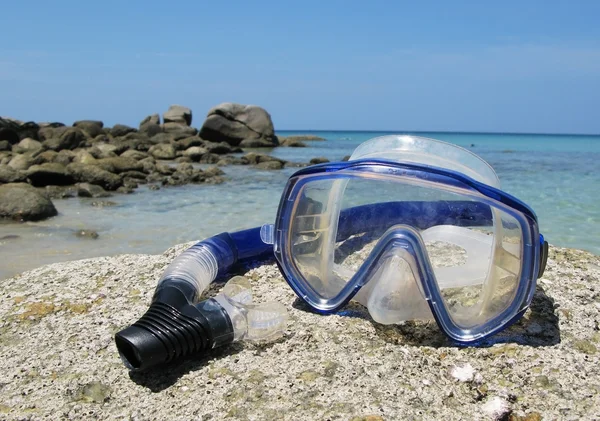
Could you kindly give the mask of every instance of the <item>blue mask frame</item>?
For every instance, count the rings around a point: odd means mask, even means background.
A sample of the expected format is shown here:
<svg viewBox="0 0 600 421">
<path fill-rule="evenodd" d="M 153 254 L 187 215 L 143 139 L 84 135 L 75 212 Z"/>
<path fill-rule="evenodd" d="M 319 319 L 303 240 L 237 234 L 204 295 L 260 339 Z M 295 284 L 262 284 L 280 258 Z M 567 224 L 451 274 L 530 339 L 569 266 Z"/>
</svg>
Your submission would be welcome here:
<svg viewBox="0 0 600 421">
<path fill-rule="evenodd" d="M 274 229 L 274 253 L 281 272 L 290 286 L 305 303 L 318 312 L 326 314 L 339 310 L 358 292 L 378 266 L 380 257 L 396 241 L 402 241 L 416 259 L 424 293 L 433 315 L 441 330 L 451 339 L 461 344 L 473 344 L 499 332 L 518 320 L 529 307 L 535 291 L 537 278 L 542 275 L 547 255 L 547 244 L 538 230 L 537 217 L 532 209 L 520 200 L 500 190 L 479 182 L 458 172 L 418 164 L 400 163 L 377 159 L 365 159 L 354 161 L 316 165 L 299 170 L 290 177 L 282 195 Z M 417 231 L 404 228 L 393 231 L 381 239 L 369 258 L 357 273 L 335 297 L 323 298 L 305 280 L 296 267 L 287 244 L 294 204 L 303 185 L 317 179 L 347 178 L 353 176 L 353 171 L 355 176 L 366 173 L 374 173 L 416 178 L 458 188 L 477 197 L 478 203 L 468 202 L 451 204 L 440 202 L 433 218 L 422 219 L 423 202 L 389 202 L 346 209 L 340 214 L 337 241 L 342 240 L 359 232 L 361 213 L 368 212 L 373 214 L 373 207 L 377 207 L 378 220 L 369 220 L 369 227 L 378 223 L 387 227 L 400 223 L 423 229 L 440 224 L 447 218 L 459 219 L 461 226 L 478 225 L 491 220 L 490 205 L 498 208 L 514 217 L 521 226 L 523 238 L 523 252 L 520 278 L 513 302 L 500 314 L 481 326 L 465 329 L 455 323 L 446 309 L 424 246 Z M 343 224 L 351 220 L 354 224 Z"/>
</svg>

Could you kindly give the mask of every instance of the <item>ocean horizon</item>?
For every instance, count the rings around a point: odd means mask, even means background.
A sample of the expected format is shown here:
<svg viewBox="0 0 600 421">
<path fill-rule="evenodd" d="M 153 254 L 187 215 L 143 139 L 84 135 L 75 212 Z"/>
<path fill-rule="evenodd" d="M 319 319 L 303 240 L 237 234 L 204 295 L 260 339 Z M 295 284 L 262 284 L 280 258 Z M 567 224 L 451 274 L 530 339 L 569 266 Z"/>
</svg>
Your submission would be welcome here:
<svg viewBox="0 0 600 421">
<path fill-rule="evenodd" d="M 142 185 L 133 194 L 108 197 L 114 206 L 91 206 L 98 199 L 78 198 L 53 200 L 60 215 L 44 221 L 19 224 L 0 223 L 0 238 L 9 236 L 0 242 L 0 252 L 3 257 L 0 267 L 0 280 L 47 263 L 127 253 L 157 254 L 176 244 L 198 240 L 225 231 L 235 231 L 273 222 L 283 187 L 296 168 L 268 171 L 245 166 L 222 166 L 227 182 L 217 185 L 206 184 L 164 187 L 155 192 Z M 305 163 L 318 156 L 335 161 L 350 155 L 356 146 L 370 138 L 387 134 L 414 134 L 454 143 L 478 154 L 496 170 L 504 190 L 531 206 L 538 216 L 541 231 L 550 243 L 557 246 L 582 249 L 600 255 L 600 165 L 600 135 L 582 134 L 556 134 L 402 131 L 277 130 L 277 135 L 286 136 L 308 134 L 323 137 L 326 141 L 307 141 L 304 148 L 283 147 L 249 150 L 268 154 L 287 161 Z M 100 236 L 96 239 L 77 238 L 74 233 L 82 229 L 96 231 Z"/>
</svg>

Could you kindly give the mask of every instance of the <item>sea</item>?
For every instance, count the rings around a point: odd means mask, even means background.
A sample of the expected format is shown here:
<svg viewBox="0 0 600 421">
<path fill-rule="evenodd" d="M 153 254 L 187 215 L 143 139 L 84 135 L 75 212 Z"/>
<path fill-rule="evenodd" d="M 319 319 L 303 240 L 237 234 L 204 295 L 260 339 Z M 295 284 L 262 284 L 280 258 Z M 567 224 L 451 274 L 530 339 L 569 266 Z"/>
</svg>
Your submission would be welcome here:
<svg viewBox="0 0 600 421">
<path fill-rule="evenodd" d="M 53 201 L 60 215 L 41 222 L 0 223 L 0 279 L 4 279 L 26 270 L 50 263 L 126 253 L 140 254 L 158 254 L 177 244 L 202 239 L 224 231 L 235 231 L 273 222 L 281 194 L 287 179 L 298 169 L 288 168 L 278 171 L 264 171 L 245 166 L 222 166 L 227 181 L 219 185 L 192 185 L 164 188 L 154 191 L 142 186 L 130 195 L 115 195 L 107 199 L 72 198 Z M 388 134 L 413 134 L 450 142 L 473 151 L 490 163 L 500 178 L 502 189 L 531 205 L 538 217 L 541 231 L 550 243 L 557 246 L 581 249 L 600 255 L 600 135 L 572 135 L 426 132 L 304 131 L 279 131 L 278 135 L 285 136 L 309 134 L 321 137 L 326 141 L 307 141 L 305 148 L 281 147 L 257 151 L 293 162 L 307 162 L 316 157 L 325 157 L 333 162 L 351 154 L 356 146 L 371 138 Z M 98 238 L 80 238 L 74 234 L 80 230 L 92 230 L 98 232 Z M 92 206 L 100 200 L 111 200 L 114 206 Z"/>
</svg>

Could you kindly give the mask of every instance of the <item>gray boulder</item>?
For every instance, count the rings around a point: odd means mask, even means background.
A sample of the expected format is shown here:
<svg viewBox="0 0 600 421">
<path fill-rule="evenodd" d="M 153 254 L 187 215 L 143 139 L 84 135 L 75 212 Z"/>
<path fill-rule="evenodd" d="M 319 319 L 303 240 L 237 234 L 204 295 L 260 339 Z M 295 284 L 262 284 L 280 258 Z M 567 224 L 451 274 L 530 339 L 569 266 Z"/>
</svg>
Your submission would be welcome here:
<svg viewBox="0 0 600 421">
<path fill-rule="evenodd" d="M 105 170 L 95 165 L 89 165 L 78 163 L 71 163 L 67 168 L 69 172 L 77 182 L 86 182 L 102 186 L 104 189 L 112 191 L 118 189 L 122 184 L 121 177 Z"/>
<path fill-rule="evenodd" d="M 26 178 L 24 173 L 20 171 L 14 169 L 8 165 L 0 165 L 0 184 L 8 183 L 23 182 Z"/>
<path fill-rule="evenodd" d="M 11 144 L 15 144 L 20 141 L 19 132 L 20 123 L 11 119 L 5 118 L 0 118 L 0 141 L 5 140 Z"/>
<path fill-rule="evenodd" d="M 176 157 L 176 151 L 173 145 L 169 144 L 159 144 L 151 147 L 148 152 L 155 158 L 158 159 L 171 160 Z"/>
<path fill-rule="evenodd" d="M 36 187 L 42 187 L 50 185 L 56 185 L 60 186 L 73 184 L 75 180 L 72 175 L 67 170 L 66 166 L 58 163 L 46 163 L 39 165 L 34 165 L 27 170 L 26 174 L 28 179 L 31 184 Z"/>
<path fill-rule="evenodd" d="M 266 162 L 261 162 L 257 164 L 256 165 L 257 168 L 267 170 L 279 170 L 283 168 L 284 167 L 284 163 L 280 161 L 268 161 Z"/>
<path fill-rule="evenodd" d="M 103 128 L 104 126 L 102 121 L 90 120 L 83 120 L 79 121 L 73 122 L 73 126 L 79 128 L 84 131 L 85 135 L 86 133 L 89 138 L 94 138 L 99 135 L 103 134 Z"/>
<path fill-rule="evenodd" d="M 192 161 L 197 162 L 199 162 L 203 155 L 207 153 L 208 151 L 207 149 L 199 146 L 193 146 L 189 148 L 183 153 L 184 158 L 185 157 L 189 157 Z"/>
<path fill-rule="evenodd" d="M 0 140 L 0 151 L 10 151 L 12 148 L 11 144 L 9 141 L 5 140 Z"/>
<path fill-rule="evenodd" d="M 204 146 L 205 142 L 204 140 L 198 137 L 194 136 L 190 137 L 178 140 L 175 145 L 177 149 L 181 150 L 185 150 L 193 146 Z"/>
<path fill-rule="evenodd" d="M 309 161 L 311 165 L 326 163 L 330 162 L 329 159 L 328 159 L 324 157 L 316 157 L 314 158 L 313 158 Z"/>
<path fill-rule="evenodd" d="M 59 154 L 55 151 L 48 150 L 40 153 L 35 156 L 34 161 L 33 163 L 37 165 L 48 162 L 55 162 L 56 159 L 58 155 Z"/>
<path fill-rule="evenodd" d="M 170 133 L 180 138 L 195 136 L 198 132 L 198 130 L 192 127 L 184 125 L 179 123 L 172 122 L 168 122 L 161 125 L 162 130 L 166 133 Z"/>
<path fill-rule="evenodd" d="M 88 197 L 92 198 L 107 197 L 111 195 L 100 186 L 88 183 L 79 183 L 77 186 L 77 193 L 79 197 Z"/>
<path fill-rule="evenodd" d="M 267 111 L 260 107 L 252 105 L 245 105 L 233 103 L 223 103 L 213 108 L 209 111 L 206 119 L 200 131 L 200 137 L 204 139 L 216 142 L 220 142 L 224 141 L 233 146 L 237 146 L 243 141 L 249 139 L 263 139 L 265 145 L 274 146 L 278 145 L 277 137 L 275 136 L 274 129 L 271 117 Z"/>
<path fill-rule="evenodd" d="M 60 127 L 62 128 L 50 129 L 43 129 L 41 132 L 48 130 L 52 130 L 52 137 L 44 141 L 43 145 L 48 149 L 57 151 L 65 149 L 73 150 L 79 147 L 86 141 L 86 137 L 81 129 L 74 127 Z"/>
<path fill-rule="evenodd" d="M 203 146 L 211 153 L 217 154 L 221 155 L 222 154 L 226 154 L 234 152 L 232 148 L 228 143 L 224 142 L 218 143 L 206 141 Z"/>
<path fill-rule="evenodd" d="M 61 150 L 57 155 L 54 160 L 55 163 L 59 163 L 65 165 L 65 166 L 72 162 L 76 156 L 76 152 L 69 150 Z"/>
<path fill-rule="evenodd" d="M 190 126 L 192 122 L 192 112 L 189 108 L 179 105 L 171 105 L 168 110 L 168 111 L 163 114 L 163 120 L 165 124 L 170 122 L 177 123 L 185 125 Z"/>
<path fill-rule="evenodd" d="M 149 124 L 160 125 L 160 118 L 159 114 L 155 113 L 155 114 L 150 115 L 145 118 L 141 121 L 139 126 L 141 130 L 143 125 Z"/>
<path fill-rule="evenodd" d="M 113 126 L 110 132 L 113 137 L 120 137 L 136 131 L 136 129 L 132 127 L 126 125 L 120 124 L 116 124 L 118 125 Z"/>
<path fill-rule="evenodd" d="M 148 122 L 142 125 L 141 125 L 139 129 L 139 133 L 144 134 L 150 138 L 154 137 L 155 136 L 163 131 L 162 127 L 158 124 L 152 123 L 153 122 Z"/>
<path fill-rule="evenodd" d="M 14 156 L 8 164 L 12 169 L 17 170 L 24 170 L 28 169 L 32 164 L 33 166 L 34 161 L 31 155 L 27 154 L 19 154 Z"/>
<path fill-rule="evenodd" d="M 77 151 L 75 156 L 72 161 L 73 162 L 87 164 L 92 164 L 96 162 L 96 158 L 90 153 L 86 150 L 80 150 L 78 151 Z"/>
<path fill-rule="evenodd" d="M 35 221 L 40 220 L 57 215 L 57 211 L 50 199 L 47 198 L 41 194 L 33 187 L 25 183 L 11 183 L 0 185 L 0 218 L 12 219 L 22 221 Z"/>
<path fill-rule="evenodd" d="M 42 144 L 38 141 L 31 138 L 22 139 L 18 144 L 12 146 L 13 152 L 18 153 L 35 152 L 43 149 Z"/>
<path fill-rule="evenodd" d="M 105 170 L 117 174 L 129 171 L 139 171 L 143 170 L 143 165 L 139 162 L 132 158 L 125 157 L 119 156 L 121 157 L 108 158 L 100 159 L 96 161 L 96 165 Z"/>
<path fill-rule="evenodd" d="M 131 149 L 124 152 L 119 156 L 125 158 L 130 158 L 138 161 L 147 158 L 149 155 L 147 153 L 136 150 Z"/>
<path fill-rule="evenodd" d="M 291 138 L 287 138 L 283 139 L 279 138 L 280 141 L 282 146 L 291 147 L 306 147 L 307 145 L 303 142 L 299 140 Z"/>
</svg>

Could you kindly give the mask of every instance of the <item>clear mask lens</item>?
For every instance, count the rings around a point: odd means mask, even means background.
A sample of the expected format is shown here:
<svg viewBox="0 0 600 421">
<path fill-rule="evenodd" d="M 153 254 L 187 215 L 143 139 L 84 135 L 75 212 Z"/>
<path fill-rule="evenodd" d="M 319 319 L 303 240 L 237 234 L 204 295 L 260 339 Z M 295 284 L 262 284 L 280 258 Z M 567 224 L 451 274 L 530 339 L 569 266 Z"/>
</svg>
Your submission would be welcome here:
<svg viewBox="0 0 600 421">
<path fill-rule="evenodd" d="M 413 228 L 421 238 L 428 265 L 431 269 L 445 306 L 454 323 L 464 329 L 478 326 L 498 316 L 514 301 L 520 273 L 522 254 L 522 228 L 516 219 L 505 211 L 464 190 L 406 176 L 389 176 L 372 173 L 356 175 L 349 172 L 328 178 L 318 177 L 300 186 L 292 215 L 288 239 L 289 254 L 297 271 L 318 296 L 326 300 L 337 297 L 356 273 L 366 266 L 374 264 L 372 252 L 387 231 L 404 226 Z M 368 307 L 375 319 L 383 323 L 392 323 L 415 318 L 431 318 L 424 292 L 415 257 L 392 247 L 385 256 L 380 256 L 376 275 L 362 281 L 367 283 L 356 298 Z"/>
</svg>

